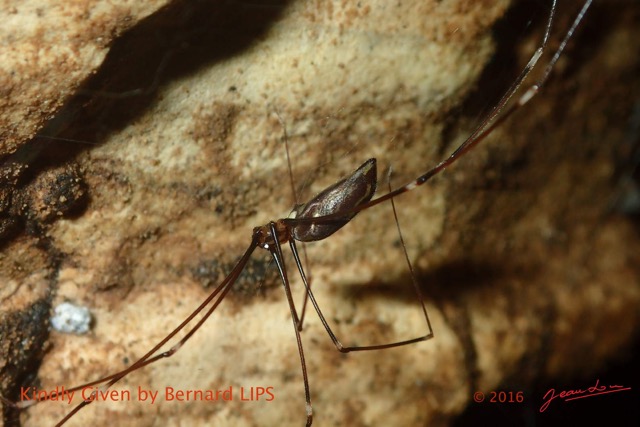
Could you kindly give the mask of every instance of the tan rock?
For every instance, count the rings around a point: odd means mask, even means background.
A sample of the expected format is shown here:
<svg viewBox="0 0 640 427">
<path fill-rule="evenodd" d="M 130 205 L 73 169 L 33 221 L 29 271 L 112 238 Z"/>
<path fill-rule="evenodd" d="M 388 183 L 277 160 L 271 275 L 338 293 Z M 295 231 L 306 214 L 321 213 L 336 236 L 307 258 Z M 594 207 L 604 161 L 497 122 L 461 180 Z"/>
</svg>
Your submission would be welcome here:
<svg viewBox="0 0 640 427">
<path fill-rule="evenodd" d="M 476 84 L 493 51 L 491 27 L 503 14 L 508 2 L 457 2 L 368 3 L 292 2 L 286 6 L 178 4 L 149 16 L 116 41 L 103 65 L 42 133 L 89 143 L 35 141 L 28 159 L 13 156 L 4 176 L 12 177 L 22 207 L 8 209 L 19 224 L 5 246 L 0 271 L 12 290 L 3 294 L 4 325 L 20 325 L 15 316 L 42 319 L 49 291 L 52 305 L 68 300 L 91 309 L 95 323 L 92 332 L 81 337 L 53 332 L 38 377 L 41 388 L 76 385 L 130 365 L 183 320 L 217 284 L 249 244 L 252 227 L 288 215 L 292 201 L 279 114 L 286 123 L 296 187 L 303 200 L 346 175 L 371 156 L 379 159 L 380 192 L 386 188 L 384 168 L 394 166 L 393 184 L 407 182 L 446 156 L 478 121 L 478 111 L 491 106 L 502 91 L 483 79 L 459 118 L 455 113 Z M 487 141 L 431 183 L 397 200 L 403 232 L 427 299 L 436 336 L 432 341 L 398 349 L 343 355 L 335 350 L 314 313 L 310 313 L 303 333 L 316 425 L 445 425 L 468 404 L 474 391 L 493 390 L 507 379 L 530 381 L 597 369 L 627 346 L 638 326 L 638 243 L 627 220 L 606 214 L 615 182 L 612 153 L 624 134 L 624 120 L 639 91 L 631 53 L 620 52 L 637 29 L 616 13 L 610 33 L 589 28 L 603 47 L 593 52 L 579 36 L 543 95 L 513 117 Z M 68 425 L 186 425 L 303 425 L 305 412 L 300 366 L 286 301 L 265 252 L 258 250 L 240 287 L 232 292 L 202 329 L 173 357 L 132 374 L 112 388 L 117 392 L 131 390 L 128 402 L 96 402 L 78 413 Z M 389 205 L 365 211 L 332 238 L 308 246 L 314 288 L 324 311 L 344 343 L 377 341 L 424 334 L 424 322 L 405 288 L 410 284 Z M 519 65 L 500 63 L 491 69 L 508 85 L 539 43 L 541 31 L 523 37 L 525 20 L 509 15 L 514 28 L 497 40 L 502 56 L 517 55 Z M 177 390 L 234 390 L 233 402 L 140 402 L 138 387 L 163 393 L 169 385 Z M 69 405 L 49 401 L 22 412 L 23 425 L 52 425 L 69 411 Z M 47 198 L 47 184 L 62 175 L 79 179 L 76 190 Z M 241 401 L 252 388 L 270 387 L 275 400 Z M 556 28 L 562 35 L 576 11 L 564 4 Z M 632 80 L 623 100 L 610 98 L 616 81 Z M 24 342 L 26 337 L 10 330 L 1 342 Z M 4 352 L 5 367 L 14 362 L 15 346 Z M 30 337 L 28 354 L 37 354 L 37 340 Z M 588 19 L 607 19 L 593 10 Z M 68 198 L 78 202 L 61 211 Z M 606 81 L 595 85 L 594 72 Z M 621 112 L 607 115 L 613 104 Z M 24 309 L 36 301 L 38 311 Z M 532 16 L 526 5 L 519 13 Z"/>
</svg>

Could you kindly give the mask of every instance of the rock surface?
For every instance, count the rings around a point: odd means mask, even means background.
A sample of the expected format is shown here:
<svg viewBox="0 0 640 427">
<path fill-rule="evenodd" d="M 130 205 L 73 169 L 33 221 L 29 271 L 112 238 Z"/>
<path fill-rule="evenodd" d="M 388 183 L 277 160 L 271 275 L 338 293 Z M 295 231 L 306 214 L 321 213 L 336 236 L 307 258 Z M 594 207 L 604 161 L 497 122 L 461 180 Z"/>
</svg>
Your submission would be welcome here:
<svg viewBox="0 0 640 427">
<path fill-rule="evenodd" d="M 410 181 L 454 149 L 515 76 L 539 42 L 545 17 L 525 3 L 507 15 L 497 32 L 498 59 L 486 69 L 493 52 L 492 29 L 509 2 L 417 1 L 408 3 L 360 2 L 351 6 L 327 2 L 290 2 L 283 6 L 178 2 L 128 26 L 109 26 L 102 46 L 110 52 L 90 80 L 85 71 L 51 89 L 50 106 L 33 116 L 16 106 L 4 123 L 25 123 L 25 129 L 7 131 L 3 168 L 6 235 L 0 262 L 4 395 L 14 394 L 18 383 L 48 389 L 76 385 L 130 365 L 183 320 L 222 279 L 249 244 L 252 227 L 288 215 L 292 200 L 283 141 L 285 122 L 296 189 L 302 201 L 351 172 L 369 157 L 379 158 L 379 193 L 387 189 L 385 169 L 392 165 L 394 185 Z M 397 200 L 400 223 L 426 299 L 436 337 L 428 342 L 397 349 L 342 355 L 335 350 L 314 313 L 309 313 L 303 333 L 316 425 L 445 425 L 465 408 L 475 391 L 492 390 L 507 382 L 526 386 L 542 378 L 566 377 L 592 371 L 622 354 L 638 331 L 640 294 L 637 232 L 630 221 L 608 211 L 617 185 L 615 155 L 626 134 L 625 122 L 640 92 L 631 40 L 638 40 L 632 9 L 611 11 L 603 5 L 592 11 L 543 94 L 499 129 L 488 140 L 431 183 Z M 257 251 L 246 274 L 208 322 L 174 357 L 136 372 L 112 388 L 117 392 L 131 390 L 130 401 L 93 403 L 74 417 L 68 425 L 156 425 L 159 416 L 163 425 L 302 425 L 305 412 L 300 366 L 286 302 L 267 255 Z M 323 309 L 344 344 L 387 341 L 422 335 L 426 328 L 410 292 L 410 280 L 389 205 L 367 210 L 329 240 L 307 246 L 314 286 Z M 67 300 L 91 310 L 94 329 L 87 335 L 46 334 L 46 308 Z M 149 390 L 233 390 L 233 402 L 140 402 L 139 387 Z M 50 401 L 20 413 L 23 425 L 52 425 L 69 411 L 69 405 Z M 564 33 L 576 11 L 564 4 L 553 41 Z M 252 387 L 272 387 L 273 400 L 245 401 Z M 44 137 L 21 143 L 56 111 L 56 119 L 41 130 Z M 41 105 L 36 95 L 14 105 Z M 529 33 L 525 25 L 532 16 L 539 26 Z M 5 409 L 5 425 L 18 415 Z M 296 301 L 301 300 L 300 284 L 295 281 Z"/>
</svg>

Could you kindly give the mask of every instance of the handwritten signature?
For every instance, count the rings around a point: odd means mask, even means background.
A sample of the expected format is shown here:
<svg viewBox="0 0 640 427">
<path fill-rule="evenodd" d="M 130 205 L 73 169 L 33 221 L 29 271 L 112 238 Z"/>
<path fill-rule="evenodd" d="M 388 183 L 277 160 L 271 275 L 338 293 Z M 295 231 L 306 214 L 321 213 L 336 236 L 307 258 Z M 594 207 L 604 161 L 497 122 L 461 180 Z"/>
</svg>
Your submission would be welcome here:
<svg viewBox="0 0 640 427">
<path fill-rule="evenodd" d="M 552 388 L 547 391 L 543 397 L 543 403 L 539 410 L 541 412 L 546 411 L 552 401 L 558 398 L 562 400 L 567 401 L 606 394 L 624 391 L 631 390 L 631 387 L 627 387 L 620 385 L 599 385 L 599 379 L 597 379 L 594 385 L 585 389 L 564 390 L 557 393 L 555 389 Z"/>
</svg>

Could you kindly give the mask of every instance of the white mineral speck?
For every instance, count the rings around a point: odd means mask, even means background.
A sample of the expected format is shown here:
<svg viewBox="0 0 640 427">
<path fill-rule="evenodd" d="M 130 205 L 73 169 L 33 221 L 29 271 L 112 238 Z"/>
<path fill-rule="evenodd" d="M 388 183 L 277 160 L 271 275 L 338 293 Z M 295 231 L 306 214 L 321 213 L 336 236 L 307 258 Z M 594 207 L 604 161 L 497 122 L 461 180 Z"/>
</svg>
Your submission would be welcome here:
<svg viewBox="0 0 640 427">
<path fill-rule="evenodd" d="M 86 307 L 79 306 L 66 302 L 65 302 L 55 307 L 53 316 L 51 319 L 51 326 L 57 331 L 64 333 L 86 334 L 89 331 L 91 322 L 91 315 L 89 311 Z"/>
</svg>

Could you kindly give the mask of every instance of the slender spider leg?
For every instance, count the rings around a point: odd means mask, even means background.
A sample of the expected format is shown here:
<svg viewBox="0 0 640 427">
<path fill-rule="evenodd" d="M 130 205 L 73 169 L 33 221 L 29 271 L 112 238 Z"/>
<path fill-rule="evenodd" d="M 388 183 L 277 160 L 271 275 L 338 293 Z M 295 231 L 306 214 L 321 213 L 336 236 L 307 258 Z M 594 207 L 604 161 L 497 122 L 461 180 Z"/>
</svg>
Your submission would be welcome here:
<svg viewBox="0 0 640 427">
<path fill-rule="evenodd" d="M 258 246 L 258 235 L 254 233 L 251 244 L 226 278 L 212 292 L 184 321 L 143 356 L 126 369 L 99 379 L 65 390 L 67 393 L 76 391 L 99 384 L 106 383 L 100 388 L 104 391 L 132 372 L 157 361 L 174 355 L 210 317 L 228 293 L 244 269 L 250 257 Z M 183 329 L 217 297 L 218 297 L 198 322 L 174 345 L 168 350 L 154 356 L 152 355 Z M 22 409 L 33 405 L 39 402 L 48 400 L 57 397 L 59 393 L 53 392 L 45 399 L 23 401 L 16 403 L 0 396 L 1 401 L 17 409 Z M 95 389 L 88 399 L 81 402 L 61 420 L 55 426 L 61 426 L 83 408 L 93 402 L 97 392 Z"/>
<path fill-rule="evenodd" d="M 311 289 L 303 268 L 294 239 L 289 240 L 290 247 L 308 296 L 330 338 L 339 352 L 346 353 L 356 351 L 363 351 L 376 350 L 397 347 L 428 340 L 434 336 L 433 331 L 421 291 L 415 277 L 414 271 L 408 256 L 405 243 L 402 234 L 393 199 L 391 200 L 394 216 L 405 257 L 411 274 L 413 287 L 421 306 L 429 332 L 425 335 L 411 339 L 382 344 L 363 346 L 351 346 L 345 347 L 337 337 L 323 314 Z"/>
<path fill-rule="evenodd" d="M 294 200 L 294 207 L 300 206 L 300 202 L 294 183 L 293 171 L 292 170 L 290 153 L 288 141 L 288 135 L 285 122 L 277 110 L 275 111 L 276 115 L 283 129 L 283 134 L 285 145 L 286 156 L 288 168 L 289 179 L 291 186 L 292 195 Z M 305 314 L 308 301 L 308 292 L 305 292 L 300 315 L 297 325 L 298 330 L 302 332 Z M 307 252 L 305 247 L 303 244 L 302 249 L 306 267 L 309 268 L 309 262 Z M 309 274 L 308 281 L 308 287 L 310 290 L 312 279 L 311 274 Z"/>
<path fill-rule="evenodd" d="M 301 331 L 303 328 L 303 324 L 307 306 L 309 298 L 309 292 L 306 290 L 301 309 L 300 320 L 299 318 L 298 329 Z M 306 248 L 303 243 L 302 249 L 305 265 L 309 268 L 309 262 L 307 253 Z M 308 277 L 308 284 L 304 288 L 310 290 L 312 281 L 311 271 Z"/>
<path fill-rule="evenodd" d="M 434 336 L 422 294 L 416 280 L 406 249 L 393 199 L 399 195 L 417 188 L 442 171 L 482 141 L 516 111 L 531 101 L 545 84 L 573 34 L 591 5 L 593 0 L 586 0 L 563 39 L 543 71 L 542 76 L 513 102 L 515 96 L 546 50 L 558 1 L 552 0 L 543 40 L 519 75 L 497 104 L 462 144 L 445 159 L 409 183 L 393 190 L 389 179 L 389 192 L 372 200 L 377 185 L 375 159 L 368 159 L 350 176 L 328 187 L 314 198 L 294 209 L 295 217 L 282 219 L 254 229 L 250 244 L 232 270 L 198 307 L 176 328 L 128 368 L 95 381 L 67 390 L 74 391 L 102 383 L 102 390 L 108 389 L 130 373 L 164 358 L 173 356 L 202 326 L 219 306 L 246 267 L 249 260 L 256 248 L 260 247 L 269 251 L 277 266 L 284 288 L 294 327 L 303 376 L 306 403 L 307 427 L 312 424 L 313 415 L 307 370 L 300 332 L 302 325 L 307 298 L 311 301 L 324 327 L 339 352 L 375 350 L 401 346 L 427 340 Z M 311 289 L 311 279 L 307 279 L 295 241 L 308 242 L 325 239 L 349 222 L 357 213 L 388 200 L 391 201 L 400 239 L 411 274 L 414 290 L 420 301 L 429 332 L 421 337 L 385 344 L 344 347 L 328 324 Z M 288 241 L 305 288 L 305 300 L 300 318 L 294 304 L 281 246 Z M 79 403 L 56 426 L 62 425 L 84 407 L 92 402 L 98 390 L 94 390 L 90 398 Z M 187 333 L 167 351 L 155 354 L 183 329 Z M 33 405 L 36 401 L 13 403 L 0 396 L 1 401 L 19 409 Z M 189 324 L 203 312 L 202 317 L 189 329 Z M 53 392 L 48 399 L 59 395 Z"/>
<path fill-rule="evenodd" d="M 416 277 L 414 269 L 409 258 L 405 242 L 398 217 L 394 199 L 390 199 L 399 238 L 403 251 L 404 256 L 407 263 L 412 281 L 413 288 L 421 303 L 422 310 L 430 333 L 425 336 L 425 340 L 432 338 L 434 335 L 431 323 L 424 303 L 424 299 L 418 283 Z M 388 190 L 390 193 L 392 189 L 391 182 L 391 175 L 392 169 L 389 168 L 388 178 L 387 182 L 388 186 Z"/>
<path fill-rule="evenodd" d="M 586 0 L 545 69 L 542 76 L 524 92 L 518 100 L 506 109 L 509 100 L 513 97 L 537 63 L 544 52 L 551 29 L 557 1 L 553 0 L 552 6 L 543 42 L 533 55 L 518 77 L 485 119 L 481 122 L 464 142 L 445 159 L 414 180 L 388 193 L 369 201 L 355 206 L 348 212 L 342 212 L 334 213 L 320 217 L 288 219 L 284 220 L 288 226 L 293 227 L 304 224 L 316 223 L 325 223 L 330 224 L 338 221 L 348 213 L 355 213 L 369 208 L 406 192 L 411 191 L 425 183 L 434 176 L 441 172 L 487 137 L 501 124 L 515 112 L 532 100 L 538 93 L 547 81 L 572 36 L 584 17 L 593 0 Z"/>
<path fill-rule="evenodd" d="M 298 254 L 293 241 L 289 241 L 291 246 L 297 266 L 303 278 L 303 282 L 307 291 L 309 298 L 319 317 L 325 329 L 339 352 L 346 353 L 353 351 L 361 351 L 376 350 L 402 346 L 418 342 L 425 341 L 433 337 L 433 333 L 431 327 L 426 311 L 423 300 L 420 299 L 429 329 L 429 333 L 423 336 L 411 339 L 391 343 L 365 346 L 351 346 L 345 347 L 340 341 L 332 330 L 322 312 L 310 288 L 304 275 Z M 418 292 L 419 298 L 422 298 L 421 294 Z"/>
<path fill-rule="evenodd" d="M 310 391 L 306 365 L 299 327 L 300 321 L 297 314 L 290 287 L 284 262 L 284 259 L 279 239 L 276 238 L 273 245 L 269 245 L 268 248 L 277 266 L 284 288 L 288 304 L 290 308 L 301 364 L 305 391 L 306 407 L 307 418 L 306 427 L 311 426 L 313 414 L 311 402 Z M 277 236 L 275 223 L 271 222 L 269 226 L 272 236 Z M 296 253 L 296 261 L 298 259 Z"/>
</svg>

